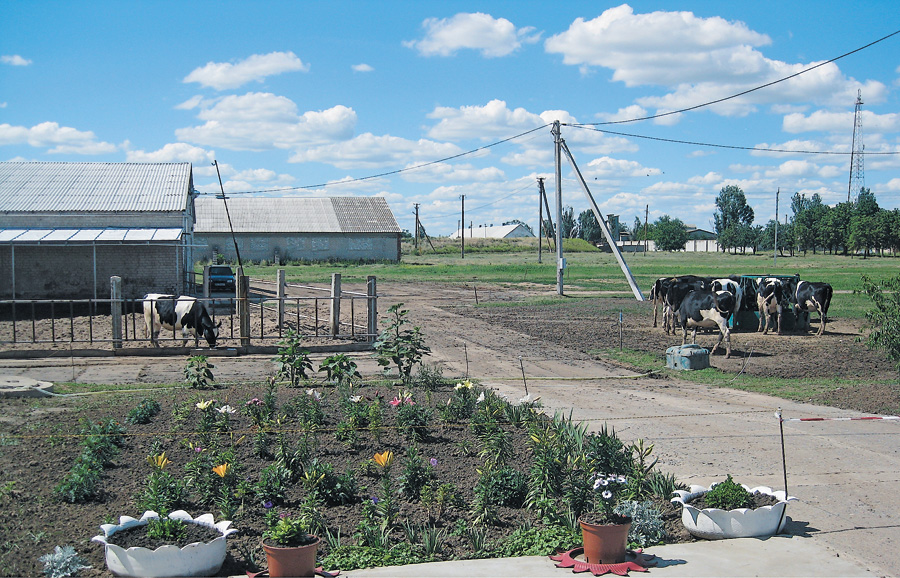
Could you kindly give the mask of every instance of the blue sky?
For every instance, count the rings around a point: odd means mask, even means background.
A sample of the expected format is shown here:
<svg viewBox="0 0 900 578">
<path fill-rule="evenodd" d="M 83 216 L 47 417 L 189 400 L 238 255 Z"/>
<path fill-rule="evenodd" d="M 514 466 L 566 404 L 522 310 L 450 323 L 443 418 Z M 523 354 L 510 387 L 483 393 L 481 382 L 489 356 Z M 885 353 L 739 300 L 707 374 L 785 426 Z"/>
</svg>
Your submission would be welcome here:
<svg viewBox="0 0 900 578">
<path fill-rule="evenodd" d="M 464 194 L 467 227 L 519 219 L 537 226 L 537 176 L 554 192 L 553 142 L 549 126 L 530 132 L 556 120 L 603 213 L 616 213 L 629 225 L 649 207 L 651 222 L 664 214 L 710 229 L 716 194 L 733 183 L 744 190 L 760 225 L 775 217 L 775 193 L 780 187 L 782 220 L 793 193 L 818 194 L 830 205 L 847 199 L 850 155 L 750 151 L 652 140 L 642 137 L 753 148 L 850 153 L 856 92 L 862 90 L 865 181 L 883 208 L 900 208 L 900 154 L 874 154 L 900 152 L 900 35 L 788 81 L 712 106 L 645 121 L 595 126 L 590 124 L 638 118 L 691 107 L 751 89 L 831 59 L 900 30 L 895 1 L 847 2 L 489 2 L 197 2 L 7 1 L 0 4 L 0 160 L 103 162 L 192 162 L 197 190 L 215 194 L 219 187 L 212 161 L 217 159 L 229 194 L 328 196 L 384 195 L 402 228 L 412 230 L 414 203 L 430 236 L 456 231 Z M 563 165 L 563 203 L 579 213 L 589 207 L 568 165 Z"/>
</svg>

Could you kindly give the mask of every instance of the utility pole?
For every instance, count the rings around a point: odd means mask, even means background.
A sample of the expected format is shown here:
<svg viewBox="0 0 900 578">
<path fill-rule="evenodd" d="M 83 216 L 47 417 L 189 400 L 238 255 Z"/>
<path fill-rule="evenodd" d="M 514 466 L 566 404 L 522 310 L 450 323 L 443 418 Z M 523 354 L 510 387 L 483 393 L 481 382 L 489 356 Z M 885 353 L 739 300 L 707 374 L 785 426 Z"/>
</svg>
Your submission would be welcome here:
<svg viewBox="0 0 900 578">
<path fill-rule="evenodd" d="M 414 242 L 414 246 L 416 250 L 418 249 L 419 229 L 420 225 L 419 224 L 419 209 L 420 203 L 414 203 L 415 213 L 415 227 Z"/>
<path fill-rule="evenodd" d="M 542 257 L 543 225 L 543 209 L 544 189 L 543 178 L 538 176 L 539 198 L 538 197 L 539 215 L 538 248 L 539 249 L 538 256 L 538 263 L 542 263 Z"/>
<path fill-rule="evenodd" d="M 778 265 L 777 264 L 778 238 L 778 210 L 779 206 L 780 186 L 776 192 L 775 222 L 774 240 L 773 263 L 773 267 Z"/>
<path fill-rule="evenodd" d="M 464 260 L 465 254 L 464 229 L 462 228 L 460 229 L 461 249 L 461 259 L 462 257 Z M 464 227 L 465 215 L 464 209 L 465 199 L 465 195 L 461 195 L 461 221 Z"/>
<path fill-rule="evenodd" d="M 645 213 L 644 236 L 644 254 L 646 257 L 648 250 L 648 223 L 649 207 L 648 203 L 645 207 Z"/>
<path fill-rule="evenodd" d="M 558 295 L 564 295 L 563 281 L 564 277 L 565 261 L 563 256 L 561 224 L 562 204 L 561 161 L 561 134 L 559 121 L 554 121 L 551 133 L 554 138 L 554 142 L 556 193 L 556 242 L 557 264 L 557 287 Z"/>
</svg>

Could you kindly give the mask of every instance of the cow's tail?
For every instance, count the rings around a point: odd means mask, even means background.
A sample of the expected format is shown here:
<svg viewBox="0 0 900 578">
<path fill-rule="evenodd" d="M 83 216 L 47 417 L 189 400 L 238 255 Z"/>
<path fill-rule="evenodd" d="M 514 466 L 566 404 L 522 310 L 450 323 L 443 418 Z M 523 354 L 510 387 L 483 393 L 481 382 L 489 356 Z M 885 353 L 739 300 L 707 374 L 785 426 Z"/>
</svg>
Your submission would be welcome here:
<svg viewBox="0 0 900 578">
<path fill-rule="evenodd" d="M 829 285 L 826 289 L 826 296 L 823 304 L 822 305 L 822 314 L 823 322 L 827 319 L 827 315 L 830 305 L 831 300 L 833 293 L 833 288 Z"/>
</svg>

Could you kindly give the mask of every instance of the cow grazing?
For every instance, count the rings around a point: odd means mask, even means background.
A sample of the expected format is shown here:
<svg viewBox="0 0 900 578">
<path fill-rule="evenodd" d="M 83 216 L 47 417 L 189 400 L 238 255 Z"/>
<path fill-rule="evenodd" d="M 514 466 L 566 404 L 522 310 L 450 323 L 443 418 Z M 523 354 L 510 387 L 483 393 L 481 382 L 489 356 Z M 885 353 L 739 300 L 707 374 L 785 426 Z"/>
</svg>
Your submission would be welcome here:
<svg viewBox="0 0 900 578">
<path fill-rule="evenodd" d="M 768 333 L 770 323 L 772 315 L 777 313 L 777 323 L 773 327 L 780 336 L 782 333 L 782 321 L 783 311 L 787 306 L 787 294 L 784 285 L 780 279 L 771 277 L 757 279 L 757 305 L 759 313 L 759 324 L 758 331 L 762 331 L 764 335 Z"/>
<path fill-rule="evenodd" d="M 192 331 L 195 338 L 195 347 L 199 346 L 199 339 L 201 334 L 207 342 L 210 348 L 215 348 L 221 322 L 214 324 L 204 304 L 193 297 L 158 294 L 148 294 L 144 296 L 144 314 L 147 332 L 154 347 L 159 347 L 158 337 L 161 329 L 172 331 L 182 330 L 183 346 L 187 345 L 188 333 Z"/>
<path fill-rule="evenodd" d="M 739 282 L 732 278 L 722 278 L 718 279 L 714 279 L 710 285 L 710 289 L 715 292 L 724 291 L 730 292 L 734 297 L 734 305 L 732 315 L 736 314 L 742 307 L 744 300 L 743 290 Z"/>
<path fill-rule="evenodd" d="M 678 315 L 683 334 L 682 346 L 686 343 L 687 329 L 692 328 L 692 342 L 696 343 L 697 327 L 718 327 L 720 334 L 719 339 L 711 351 L 712 355 L 724 339 L 727 359 L 731 356 L 730 338 L 730 330 L 728 326 L 728 320 L 735 306 L 735 297 L 728 291 L 717 292 L 701 290 L 695 290 L 689 292 L 682 301 L 678 311 Z"/>
<path fill-rule="evenodd" d="M 827 314 L 832 296 L 833 290 L 829 283 L 799 281 L 790 298 L 791 302 L 796 306 L 797 316 L 797 327 L 806 330 L 810 330 L 810 312 L 818 312 L 820 319 L 820 326 L 816 335 L 821 337 L 825 330 Z"/>
</svg>

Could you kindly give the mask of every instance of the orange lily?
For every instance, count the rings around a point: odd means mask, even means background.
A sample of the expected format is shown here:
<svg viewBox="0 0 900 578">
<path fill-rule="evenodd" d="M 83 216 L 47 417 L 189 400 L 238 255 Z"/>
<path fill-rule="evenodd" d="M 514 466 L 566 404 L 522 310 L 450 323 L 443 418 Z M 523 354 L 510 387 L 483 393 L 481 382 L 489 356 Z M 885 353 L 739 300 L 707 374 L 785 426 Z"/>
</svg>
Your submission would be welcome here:
<svg viewBox="0 0 900 578">
<path fill-rule="evenodd" d="M 153 456 L 148 456 L 148 461 L 152 467 L 156 468 L 160 470 L 164 469 L 166 465 L 170 464 L 170 460 L 166 457 L 165 452 L 161 453 L 161 454 Z"/>
<path fill-rule="evenodd" d="M 213 472 L 223 478 L 231 471 L 231 467 L 229 463 L 224 463 L 213 468 Z"/>
<path fill-rule="evenodd" d="M 376 453 L 374 456 L 374 460 L 378 466 L 384 469 L 389 468 L 393 462 L 394 456 L 393 452 L 388 450 L 381 453 Z"/>
</svg>

